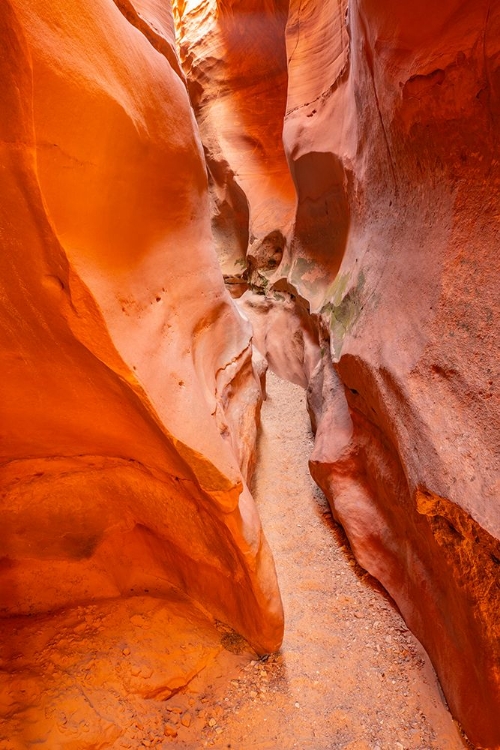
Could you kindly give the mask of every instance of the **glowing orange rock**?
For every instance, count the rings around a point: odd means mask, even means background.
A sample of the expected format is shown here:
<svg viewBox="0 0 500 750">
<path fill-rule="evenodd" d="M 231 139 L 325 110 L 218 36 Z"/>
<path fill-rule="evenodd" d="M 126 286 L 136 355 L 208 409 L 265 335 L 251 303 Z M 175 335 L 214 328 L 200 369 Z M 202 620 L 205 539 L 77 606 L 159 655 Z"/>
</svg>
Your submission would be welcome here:
<svg viewBox="0 0 500 750">
<path fill-rule="evenodd" d="M 63 2 L 8 0 L 0 13 L 2 48 L 1 156 L 2 306 L 2 463 L 0 479 L 4 495 L 0 517 L 2 612 L 37 612 L 91 598 L 124 596 L 146 590 L 158 595 L 173 582 L 246 637 L 262 652 L 276 649 L 281 641 L 282 613 L 272 560 L 242 471 L 251 463 L 251 435 L 239 437 L 241 411 L 257 416 L 261 390 L 251 364 L 250 332 L 224 289 L 211 239 L 205 166 L 183 79 L 172 49 L 172 18 L 162 2 L 81 2 L 76 10 Z"/>
<path fill-rule="evenodd" d="M 293 185 L 281 143 L 286 94 L 287 66 L 284 33 L 288 3 L 283 0 L 276 2 L 246 0 L 239 2 L 210 0 L 206 2 L 175 0 L 174 5 L 179 36 L 180 52 L 199 126 L 211 177 L 214 233 L 222 269 L 225 274 L 241 273 L 248 245 L 255 249 L 276 230 L 286 233 L 291 224 L 295 200 Z"/>
</svg>

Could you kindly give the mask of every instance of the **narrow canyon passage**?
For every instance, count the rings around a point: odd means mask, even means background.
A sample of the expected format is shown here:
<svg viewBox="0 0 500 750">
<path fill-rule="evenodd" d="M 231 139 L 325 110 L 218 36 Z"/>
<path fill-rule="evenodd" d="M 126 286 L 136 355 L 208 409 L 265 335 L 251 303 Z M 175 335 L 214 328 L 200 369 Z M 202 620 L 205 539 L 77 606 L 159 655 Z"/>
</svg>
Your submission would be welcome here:
<svg viewBox="0 0 500 750">
<path fill-rule="evenodd" d="M 380 0 L 3 0 L 0 12 L 0 165 L 0 363 L 0 750 L 106 750 L 230 748 L 234 750 L 458 750 L 469 740 L 480 750 L 500 750 L 500 401 L 499 397 L 500 157 L 500 4 L 487 0 Z M 263 407 L 259 465 L 253 479 L 265 365 L 303 389 L 268 374 L 269 398 Z M 306 405 L 307 392 L 315 431 L 314 450 Z"/>
<path fill-rule="evenodd" d="M 207 736 L 208 744 L 240 750 L 260 749 L 363 750 L 456 750 L 465 746 L 445 706 L 427 656 L 380 587 L 355 562 L 338 527 L 333 522 L 325 499 L 311 480 L 306 462 L 313 446 L 303 389 L 280 379 L 268 371 L 268 398 L 263 407 L 259 462 L 253 487 L 262 521 L 275 558 L 285 610 L 286 626 L 284 643 L 279 656 L 243 669 L 220 702 L 221 712 L 216 718 L 221 733 Z"/>
<path fill-rule="evenodd" d="M 212 622 L 178 591 L 160 599 L 151 598 L 148 591 L 132 598 L 96 602 L 45 615 L 0 620 L 0 703 L 5 719 L 0 731 L 0 750 L 23 750 L 36 746 L 93 750 L 156 747 L 189 750 L 210 747 L 249 750 L 458 750 L 466 746 L 445 705 L 427 656 L 378 584 L 355 563 L 339 527 L 333 521 L 325 499 L 311 479 L 307 462 L 313 446 L 304 390 L 268 372 L 254 491 L 262 521 L 275 558 L 286 616 L 285 639 L 281 651 L 265 660 L 255 660 L 235 634 Z"/>
</svg>

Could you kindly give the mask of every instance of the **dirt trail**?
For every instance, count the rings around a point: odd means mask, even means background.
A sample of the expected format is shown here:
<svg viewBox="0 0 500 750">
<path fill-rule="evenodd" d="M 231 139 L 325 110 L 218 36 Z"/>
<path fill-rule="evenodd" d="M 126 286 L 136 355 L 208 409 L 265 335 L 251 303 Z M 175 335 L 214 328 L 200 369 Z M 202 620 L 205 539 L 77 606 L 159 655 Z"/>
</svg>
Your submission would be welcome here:
<svg viewBox="0 0 500 750">
<path fill-rule="evenodd" d="M 303 750 L 457 750 L 466 746 L 448 712 L 428 658 L 380 587 L 355 563 L 340 529 L 333 521 L 326 501 L 309 476 L 307 461 L 313 447 L 303 390 L 268 373 L 268 399 L 263 408 L 258 469 L 253 487 L 266 533 L 275 557 L 286 615 L 286 636 L 280 656 L 246 667 L 231 683 L 220 703 L 221 713 L 215 717 L 221 735 L 207 736 L 208 744 L 236 749 Z"/>
<path fill-rule="evenodd" d="M 207 747 L 260 750 L 459 750 L 465 746 L 445 706 L 428 659 L 380 588 L 353 560 L 341 531 L 333 522 L 325 500 L 309 476 L 307 462 L 312 447 L 304 391 L 268 373 L 268 399 L 263 407 L 260 455 L 254 489 L 265 531 L 274 552 L 286 615 L 286 637 L 280 653 L 258 661 L 236 634 L 212 622 L 178 591 L 161 601 L 147 596 L 90 603 L 52 614 L 0 620 L 0 750 L 27 750 L 38 746 L 52 750 L 137 750 L 143 748 L 194 750 Z"/>
</svg>

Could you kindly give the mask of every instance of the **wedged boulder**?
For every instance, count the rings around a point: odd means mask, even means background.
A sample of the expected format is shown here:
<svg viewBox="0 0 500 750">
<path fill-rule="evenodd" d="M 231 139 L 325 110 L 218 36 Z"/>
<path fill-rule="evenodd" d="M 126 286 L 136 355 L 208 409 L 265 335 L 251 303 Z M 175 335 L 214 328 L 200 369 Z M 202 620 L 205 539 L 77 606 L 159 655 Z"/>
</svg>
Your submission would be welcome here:
<svg viewBox="0 0 500 750">
<path fill-rule="evenodd" d="M 285 31 L 288 84 L 283 140 L 296 195 L 292 224 L 266 220 L 254 231 L 255 216 L 277 216 L 275 199 L 264 190 L 262 163 L 254 169 L 253 154 L 278 154 L 281 145 L 267 141 L 269 110 L 256 94 L 260 71 L 277 84 L 273 55 L 266 70 L 257 64 L 268 39 L 280 40 L 284 22 L 269 23 L 266 32 L 250 34 L 256 12 L 269 20 L 270 2 L 227 2 L 193 5 L 181 22 L 183 60 L 205 143 L 228 165 L 249 201 L 248 279 L 252 288 L 238 300 L 255 327 L 255 344 L 278 373 L 309 388 L 309 410 L 318 436 L 310 467 L 348 533 L 360 561 L 385 584 L 433 659 L 451 708 L 475 743 L 485 747 L 499 746 L 500 683 L 497 609 L 497 544 L 500 537 L 498 401 L 498 258 L 499 171 L 500 11 L 486 0 L 452 0 L 437 7 L 427 0 L 409 6 L 395 0 L 307 3 L 290 0 Z M 257 212 L 258 198 L 267 197 L 267 214 Z M 249 112 L 248 101 L 259 101 L 259 117 Z"/>
<path fill-rule="evenodd" d="M 271 289 L 265 294 L 247 291 L 239 299 L 237 304 L 252 324 L 254 333 L 253 339 L 254 347 L 265 359 L 272 370 L 284 379 L 306 388 L 324 352 L 320 347 L 317 328 L 308 311 L 299 305 L 296 296 L 288 292 Z"/>
</svg>

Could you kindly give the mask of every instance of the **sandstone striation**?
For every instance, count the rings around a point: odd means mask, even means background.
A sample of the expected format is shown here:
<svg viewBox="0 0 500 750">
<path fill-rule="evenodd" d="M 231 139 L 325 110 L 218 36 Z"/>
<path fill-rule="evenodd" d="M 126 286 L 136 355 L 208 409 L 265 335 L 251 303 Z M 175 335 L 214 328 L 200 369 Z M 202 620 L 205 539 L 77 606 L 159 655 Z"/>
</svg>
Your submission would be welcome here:
<svg viewBox="0 0 500 750">
<path fill-rule="evenodd" d="M 483 747 L 500 747 L 500 657 L 497 620 L 500 553 L 498 395 L 498 333 L 493 321 L 498 313 L 498 121 L 499 115 L 500 13 L 493 3 L 451 0 L 437 7 L 426 0 L 410 5 L 391 1 L 304 2 L 290 0 L 286 25 L 287 103 L 283 129 L 284 146 L 296 193 L 294 227 L 269 219 L 262 233 L 269 240 L 247 250 L 245 275 L 252 288 L 239 302 L 255 327 L 255 343 L 278 374 L 308 387 L 309 407 L 317 437 L 310 470 L 328 496 L 361 564 L 383 583 L 430 654 L 451 708 L 473 741 Z M 191 3 L 182 32 L 184 64 L 207 152 L 211 152 L 214 132 L 232 132 L 219 103 L 237 100 L 238 78 L 221 91 L 214 44 L 228 15 L 232 28 L 243 28 L 251 3 L 230 2 L 211 9 L 211 31 L 194 26 L 202 4 Z M 247 52 L 256 36 L 249 31 L 239 39 L 239 55 L 223 53 L 226 69 L 245 69 L 246 93 L 254 92 L 262 72 Z M 219 163 L 235 163 L 235 142 L 270 127 L 261 121 L 233 119 L 238 138 L 217 137 Z M 240 181 L 250 207 L 259 204 L 253 185 Z M 251 157 L 240 149 L 239 173 L 250 169 Z M 253 11 L 265 19 L 269 4 L 253 2 Z M 253 231 L 244 227 L 238 259 Z"/>
<path fill-rule="evenodd" d="M 2 46 L 1 189 L 2 378 L 1 553 L 1 612 L 6 615 L 42 613 L 83 601 L 131 596 L 146 591 L 161 598 L 174 584 L 241 633 L 262 653 L 277 649 L 282 638 L 282 613 L 273 564 L 246 482 L 253 459 L 255 433 L 261 397 L 259 380 L 252 366 L 249 326 L 241 317 L 224 288 L 211 238 L 207 181 L 202 150 L 173 43 L 173 18 L 163 2 L 81 2 L 77 12 L 65 2 L 9 0 L 0 13 Z M 244 433 L 240 416 L 244 411 L 248 430 Z"/>
<path fill-rule="evenodd" d="M 500 538 L 498 451 L 498 328 L 492 323 L 498 313 L 498 159 L 500 16 L 498 8 L 487 2 L 448 2 L 437 7 L 425 1 L 414 5 L 362 0 L 350 4 L 344 35 L 344 9 L 328 2 L 304 15 L 291 10 L 287 45 L 293 51 L 298 34 L 301 40 L 289 64 L 289 103 L 284 132 L 285 146 L 295 172 L 299 203 L 291 260 L 307 255 L 325 269 L 324 255 L 340 265 L 335 277 L 325 271 L 324 297 L 292 268 L 294 283 L 311 302 L 330 338 L 332 367 L 327 357 L 309 384 L 317 412 L 318 431 L 310 470 L 331 500 L 336 518 L 344 525 L 360 563 L 383 583 L 432 657 L 451 708 L 473 741 L 484 747 L 500 746 L 500 658 L 498 625 Z M 320 193 L 314 177 L 319 153 L 336 185 L 334 231 L 322 254 L 302 239 L 316 225 L 314 211 L 329 211 L 330 185 Z M 311 54 L 322 60 L 325 38 L 331 39 L 329 65 L 311 65 Z M 302 193 L 309 197 L 305 213 L 299 204 Z M 310 61 L 302 75 L 304 56 Z M 310 164 L 301 174 L 295 167 Z"/>
<path fill-rule="evenodd" d="M 54 609 L 100 600 L 119 600 L 122 611 L 138 616 L 130 597 L 141 595 L 159 623 L 176 620 L 154 603 L 177 587 L 246 638 L 261 654 L 280 647 L 283 619 L 273 563 L 247 484 L 252 474 L 266 360 L 279 375 L 306 388 L 315 444 L 309 465 L 362 566 L 384 584 L 433 661 L 452 712 L 478 747 L 500 749 L 500 560 L 498 355 L 500 48 L 500 8 L 489 0 L 447 0 L 443 3 L 358 0 L 174 0 L 172 5 L 154 0 L 82 0 L 77 10 L 49 0 L 7 0 L 0 14 L 2 100 L 1 109 L 1 350 L 3 379 L 0 532 L 0 605 L 3 616 L 49 618 Z M 217 649 L 217 640 L 207 624 L 204 655 L 194 649 L 185 669 L 196 672 Z M 224 287 L 221 269 L 239 302 L 237 309 Z M 44 672 L 33 653 L 25 668 Z M 155 689 L 173 691 L 169 675 Z M 188 679 L 172 666 L 172 681 Z M 109 725 L 109 741 L 120 735 Z"/>
<path fill-rule="evenodd" d="M 240 274 L 245 266 L 248 246 L 257 254 L 261 245 L 280 247 L 274 235 L 290 228 L 295 201 L 292 181 L 281 143 L 281 136 L 286 103 L 287 67 L 284 31 L 287 18 L 287 0 L 225 0 L 221 3 L 217 0 L 174 0 L 174 5 L 181 58 L 205 151 L 211 186 L 213 230 L 223 273 L 229 277 Z"/>
</svg>

